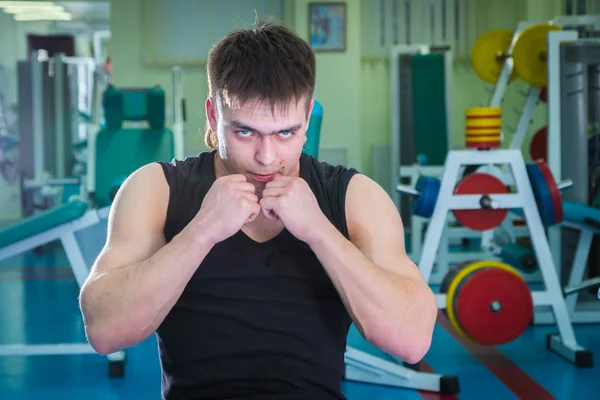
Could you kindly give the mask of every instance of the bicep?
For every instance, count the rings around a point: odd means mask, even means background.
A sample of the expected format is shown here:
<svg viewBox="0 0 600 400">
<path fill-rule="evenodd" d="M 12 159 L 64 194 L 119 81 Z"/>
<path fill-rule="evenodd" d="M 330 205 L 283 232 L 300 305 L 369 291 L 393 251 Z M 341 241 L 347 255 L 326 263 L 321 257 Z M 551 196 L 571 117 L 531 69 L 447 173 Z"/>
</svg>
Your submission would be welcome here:
<svg viewBox="0 0 600 400">
<path fill-rule="evenodd" d="M 92 269 L 92 274 L 98 274 L 114 268 L 118 268 L 142 261 L 150 257 L 165 244 L 165 240 L 163 231 L 169 199 L 169 188 L 160 165 L 153 163 L 145 166 L 136 171 L 123 183 L 112 204 L 108 221 L 107 236 L 106 242 Z"/>
<path fill-rule="evenodd" d="M 399 212 L 388 194 L 375 182 L 363 175 L 355 175 L 349 182 L 346 197 L 346 218 L 351 242 L 368 258 L 374 263 L 379 266 L 397 273 L 417 279 L 421 279 L 421 274 L 413 261 L 408 256 L 405 249 L 405 241 L 403 225 Z"/>
</svg>

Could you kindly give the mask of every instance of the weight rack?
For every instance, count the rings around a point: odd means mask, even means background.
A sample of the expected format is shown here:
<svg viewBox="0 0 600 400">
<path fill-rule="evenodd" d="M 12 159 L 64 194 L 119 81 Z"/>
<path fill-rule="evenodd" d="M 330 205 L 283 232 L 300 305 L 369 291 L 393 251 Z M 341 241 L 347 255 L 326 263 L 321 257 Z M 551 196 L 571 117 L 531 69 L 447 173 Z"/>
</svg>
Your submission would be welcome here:
<svg viewBox="0 0 600 400">
<path fill-rule="evenodd" d="M 592 362 L 591 358 L 592 354 L 577 343 L 566 303 L 550 248 L 540 216 L 531 184 L 529 180 L 523 156 L 519 149 L 483 151 L 463 150 L 450 151 L 446 163 L 439 194 L 427 232 L 421 258 L 418 265 L 425 280 L 429 282 L 434 261 L 439 249 L 440 242 L 448 213 L 454 210 L 472 210 L 481 209 L 480 201 L 484 194 L 470 195 L 453 195 L 454 187 L 459 177 L 459 173 L 462 166 L 490 163 L 508 166 L 512 172 L 516 188 L 516 193 L 506 194 L 489 194 L 490 201 L 499 209 L 522 209 L 531 235 L 533 247 L 538 260 L 539 269 L 543 278 L 545 290 L 533 290 L 532 294 L 534 307 L 550 308 L 555 318 L 559 334 L 549 336 L 547 347 L 578 366 L 587 366 Z M 438 307 L 443 310 L 446 306 L 446 294 L 436 294 Z"/>
</svg>

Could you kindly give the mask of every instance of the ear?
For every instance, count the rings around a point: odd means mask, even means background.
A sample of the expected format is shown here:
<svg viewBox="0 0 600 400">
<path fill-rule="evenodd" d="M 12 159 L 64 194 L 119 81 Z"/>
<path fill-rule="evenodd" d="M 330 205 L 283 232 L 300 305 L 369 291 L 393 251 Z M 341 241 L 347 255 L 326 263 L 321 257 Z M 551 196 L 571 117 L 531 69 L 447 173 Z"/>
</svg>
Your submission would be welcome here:
<svg viewBox="0 0 600 400">
<path fill-rule="evenodd" d="M 311 99 L 308 109 L 306 125 L 306 130 L 310 129 L 309 128 L 311 115 L 312 115 L 312 111 L 314 106 L 314 99 Z"/>
<path fill-rule="evenodd" d="M 206 118 L 211 130 L 216 133 L 217 131 L 217 109 L 216 104 L 214 99 L 209 97 L 206 101 L 205 106 Z"/>
</svg>

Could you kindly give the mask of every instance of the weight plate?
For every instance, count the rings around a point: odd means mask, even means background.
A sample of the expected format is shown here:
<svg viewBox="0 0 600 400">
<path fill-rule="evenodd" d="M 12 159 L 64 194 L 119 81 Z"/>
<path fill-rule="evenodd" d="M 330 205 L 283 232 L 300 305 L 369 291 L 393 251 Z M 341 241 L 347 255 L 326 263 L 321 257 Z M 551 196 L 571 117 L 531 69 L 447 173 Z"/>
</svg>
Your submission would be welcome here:
<svg viewBox="0 0 600 400">
<path fill-rule="evenodd" d="M 465 143 L 465 147 L 469 148 L 486 149 L 499 148 L 501 145 L 501 141 L 494 141 L 478 142 L 466 141 Z"/>
<path fill-rule="evenodd" d="M 509 187 L 514 184 L 514 179 L 510 173 L 506 173 L 504 169 L 500 166 L 496 165 L 485 164 L 485 165 L 478 166 L 475 172 L 482 173 L 486 173 L 495 177 L 503 182 L 505 186 Z"/>
<path fill-rule="evenodd" d="M 548 186 L 545 178 L 537 163 L 531 163 L 526 166 L 527 172 L 534 196 L 535 200 L 542 223 L 545 226 L 551 226 L 555 224 L 555 214 L 554 204 L 549 187 Z"/>
<path fill-rule="evenodd" d="M 564 217 L 562 198 L 561 193 L 557 185 L 551 170 L 546 162 L 540 161 L 537 164 L 540 170 L 543 175 L 547 185 L 553 205 L 554 213 L 554 224 L 557 224 L 563 221 Z"/>
<path fill-rule="evenodd" d="M 534 86 L 542 87 L 547 86 L 547 35 L 549 31 L 560 30 L 559 27 L 550 23 L 539 23 L 531 26 L 523 31 L 518 37 L 513 50 L 514 66 L 519 76 L 526 82 Z"/>
<path fill-rule="evenodd" d="M 430 218 L 433 213 L 439 193 L 441 183 L 438 178 L 427 176 L 420 176 L 415 187 L 419 194 L 418 196 L 413 196 L 411 203 L 411 212 L 416 215 L 426 218 Z"/>
<path fill-rule="evenodd" d="M 533 313 L 533 300 L 528 286 L 515 269 L 501 262 L 485 260 L 466 265 L 452 280 L 449 286 L 446 300 L 446 314 L 452 326 L 463 336 L 477 343 L 485 345 L 497 345 L 506 343 L 520 336 L 529 326 Z"/>
<path fill-rule="evenodd" d="M 504 29 L 497 29 L 486 32 L 477 38 L 473 46 L 471 53 L 471 62 L 474 69 L 478 76 L 483 80 L 491 84 L 495 84 L 499 77 L 504 63 L 504 59 L 507 55 L 509 50 L 513 35 L 512 31 Z M 512 82 L 518 76 L 514 67 L 508 82 Z"/>
<path fill-rule="evenodd" d="M 480 209 L 460 210 L 452 210 L 458 221 L 464 226 L 477 231 L 483 231 L 491 229 L 500 225 L 508 214 L 509 209 L 488 209 L 478 208 Z M 459 182 L 454 191 L 455 195 L 479 194 L 483 195 L 492 194 L 507 194 L 508 190 L 504 183 L 500 180 L 492 175 L 484 173 L 475 173 L 467 176 Z"/>
<path fill-rule="evenodd" d="M 461 269 L 465 266 L 476 261 L 474 260 L 467 260 L 452 265 L 442 279 L 440 283 L 439 292 L 442 293 L 446 293 L 447 289 L 449 285 L 452 280 Z"/>
<path fill-rule="evenodd" d="M 547 103 L 547 94 L 548 96 L 547 90 L 547 86 L 545 86 L 541 88 L 539 98 L 541 102 L 546 103 Z"/>
<path fill-rule="evenodd" d="M 473 133 L 468 133 L 464 136 L 466 141 L 475 142 L 487 142 L 500 141 L 501 139 L 501 134 L 499 133 L 489 133 L 481 132 L 483 133 L 479 133 L 471 134 Z"/>
<path fill-rule="evenodd" d="M 507 343 L 517 338 L 529 327 L 533 314 L 533 302 L 531 292 L 526 282 L 516 273 L 509 271 L 507 267 L 503 268 L 485 266 L 465 275 L 462 279 L 456 278 L 456 288 L 453 294 L 453 311 L 456 322 L 471 340 L 484 345 L 499 345 Z"/>
<path fill-rule="evenodd" d="M 547 161 L 547 126 L 545 126 L 536 131 L 530 143 L 530 156 L 533 161 L 542 160 Z"/>
</svg>

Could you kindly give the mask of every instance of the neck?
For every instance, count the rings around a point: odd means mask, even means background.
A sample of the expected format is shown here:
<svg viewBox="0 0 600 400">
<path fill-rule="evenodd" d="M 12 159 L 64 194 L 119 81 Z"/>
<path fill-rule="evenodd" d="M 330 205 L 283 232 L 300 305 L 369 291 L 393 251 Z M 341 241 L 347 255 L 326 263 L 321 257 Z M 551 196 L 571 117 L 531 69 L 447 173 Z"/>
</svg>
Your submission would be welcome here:
<svg viewBox="0 0 600 400">
<path fill-rule="evenodd" d="M 215 152 L 214 162 L 215 178 L 217 179 L 224 176 L 231 175 L 232 173 L 228 171 L 226 166 L 221 157 L 220 156 L 218 151 Z"/>
</svg>

